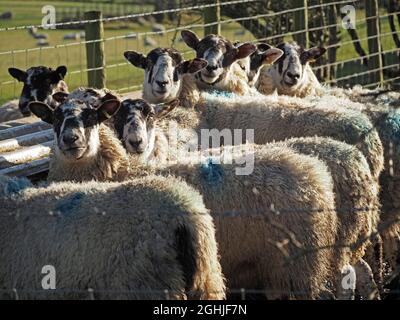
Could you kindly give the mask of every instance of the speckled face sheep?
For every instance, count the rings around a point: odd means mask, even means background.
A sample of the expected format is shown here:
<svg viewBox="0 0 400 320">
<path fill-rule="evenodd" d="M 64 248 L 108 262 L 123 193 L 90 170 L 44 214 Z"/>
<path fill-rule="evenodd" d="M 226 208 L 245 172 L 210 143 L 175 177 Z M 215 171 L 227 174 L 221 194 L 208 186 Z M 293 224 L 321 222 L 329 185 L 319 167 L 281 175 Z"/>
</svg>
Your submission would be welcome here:
<svg viewBox="0 0 400 320">
<path fill-rule="evenodd" d="M 15 68 L 9 68 L 8 70 L 11 76 L 19 81 L 24 83 L 22 91 L 19 100 L 19 109 L 24 116 L 29 116 L 31 113 L 28 107 L 29 102 L 36 101 L 47 103 L 50 107 L 54 108 L 57 106 L 57 102 L 52 98 L 52 94 L 59 91 L 63 92 L 67 92 L 68 90 L 67 86 L 63 80 L 67 72 L 67 68 L 64 66 L 58 66 L 55 71 L 51 68 L 43 66 L 36 67 L 31 67 L 25 71 Z"/>
<path fill-rule="evenodd" d="M 181 35 L 184 41 L 188 46 L 196 51 L 197 58 L 202 58 L 208 61 L 207 67 L 200 72 L 195 74 L 196 82 L 201 89 L 214 89 L 225 90 L 238 93 L 239 94 L 245 94 L 245 88 L 240 88 L 236 82 L 241 79 L 237 79 L 237 75 L 234 74 L 233 70 L 237 64 L 234 64 L 237 60 L 246 58 L 256 50 L 256 46 L 249 43 L 245 43 L 236 48 L 229 40 L 217 35 L 207 35 L 204 39 L 199 39 L 197 35 L 191 31 L 187 30 L 182 30 Z"/>
<path fill-rule="evenodd" d="M 196 58 L 192 60 L 184 61 L 182 55 L 174 49 L 170 48 L 156 48 L 148 53 L 147 57 L 140 53 L 133 51 L 126 51 L 124 54 L 125 58 L 132 64 L 137 67 L 144 69 L 145 73 L 143 87 L 143 98 L 152 103 L 157 103 L 170 101 L 178 96 L 181 88 L 181 83 L 183 75 L 190 73 L 195 73 L 204 68 L 208 64 L 205 60 Z"/>
<path fill-rule="evenodd" d="M 171 111 L 179 104 L 179 100 L 174 100 L 167 105 L 159 106 L 155 106 L 148 103 L 142 99 L 127 99 L 122 102 L 121 107 L 115 116 L 113 121 L 115 130 L 119 139 L 120 139 L 128 152 L 142 154 L 143 154 L 146 159 L 152 152 L 155 146 L 155 142 L 157 138 L 157 134 L 156 121 L 162 118 Z"/>
<path fill-rule="evenodd" d="M 321 47 L 315 47 L 307 50 L 298 45 L 296 42 L 285 43 L 276 46 L 285 53 L 276 62 L 273 66 L 262 70 L 257 85 L 257 89 L 264 94 L 270 94 L 277 90 L 279 94 L 283 94 L 302 97 L 310 93 L 306 90 L 313 90 L 312 85 L 320 86 L 318 81 L 311 68 L 309 62 L 317 59 L 323 55 L 326 51 L 326 49 Z"/>
<path fill-rule="evenodd" d="M 109 100 L 105 102 L 96 109 L 82 100 L 68 99 L 61 104 L 54 110 L 46 104 L 41 102 L 31 102 L 28 107 L 33 113 L 44 121 L 53 125 L 55 139 L 54 150 L 57 157 L 61 159 L 74 161 L 95 156 L 100 148 L 99 129 L 99 125 L 117 112 L 121 103 L 117 100 Z"/>
<path fill-rule="evenodd" d="M 283 55 L 283 51 L 277 48 L 274 48 L 267 44 L 263 43 L 257 43 L 257 50 L 247 57 L 239 60 L 238 59 L 237 63 L 242 69 L 246 73 L 248 82 L 250 86 L 254 86 L 259 78 L 260 71 L 262 66 L 272 64 Z M 239 42 L 235 42 L 234 44 L 237 48 L 244 43 Z"/>
</svg>

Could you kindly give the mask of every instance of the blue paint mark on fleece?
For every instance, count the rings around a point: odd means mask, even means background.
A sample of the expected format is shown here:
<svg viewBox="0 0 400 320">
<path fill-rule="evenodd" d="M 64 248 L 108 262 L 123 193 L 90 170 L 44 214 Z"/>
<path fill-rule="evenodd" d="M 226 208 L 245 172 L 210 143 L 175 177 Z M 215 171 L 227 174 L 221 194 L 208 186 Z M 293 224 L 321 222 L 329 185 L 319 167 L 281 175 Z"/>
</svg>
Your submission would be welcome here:
<svg viewBox="0 0 400 320">
<path fill-rule="evenodd" d="M 206 163 L 205 163 L 200 166 L 200 175 L 204 181 L 210 185 L 218 185 L 216 184 L 222 183 L 224 175 L 223 167 L 219 164 L 213 163 L 212 159 L 208 159 Z"/>
<path fill-rule="evenodd" d="M 232 99 L 236 97 L 235 93 L 231 92 L 225 91 L 215 89 L 213 90 L 208 92 L 209 95 L 213 97 L 219 97 Z"/>
<path fill-rule="evenodd" d="M 380 131 L 380 134 L 384 137 L 385 137 L 387 141 L 391 141 L 393 143 L 395 152 L 400 155 L 400 112 L 396 111 L 389 113 L 385 120 L 382 124 Z"/>
<path fill-rule="evenodd" d="M 60 212 L 61 214 L 66 215 L 72 212 L 73 210 L 78 208 L 81 202 L 81 201 L 84 197 L 84 193 L 82 192 L 76 192 L 70 196 L 59 201 L 56 206 L 55 209 L 56 212 Z"/>
<path fill-rule="evenodd" d="M 3 186 L 3 189 L 1 193 L 5 196 L 10 196 L 18 194 L 22 192 L 23 190 L 32 186 L 31 182 L 26 178 L 22 177 L 22 178 L 13 177 L 6 180 Z"/>
</svg>

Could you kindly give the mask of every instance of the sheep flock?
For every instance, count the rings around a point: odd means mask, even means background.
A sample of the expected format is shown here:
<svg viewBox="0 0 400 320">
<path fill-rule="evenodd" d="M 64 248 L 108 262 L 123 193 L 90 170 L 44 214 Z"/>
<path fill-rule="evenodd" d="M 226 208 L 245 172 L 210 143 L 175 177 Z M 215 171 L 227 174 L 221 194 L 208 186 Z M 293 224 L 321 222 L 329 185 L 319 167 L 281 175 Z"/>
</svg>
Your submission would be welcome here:
<svg viewBox="0 0 400 320">
<path fill-rule="evenodd" d="M 68 67 L 35 66 L 25 71 L 10 67 L 9 74 L 24 84 L 20 98 L 0 106 L 0 122 L 33 115 L 52 126 L 54 135 L 47 180 L 32 182 L 24 177 L 0 176 L 0 298 L 63 299 L 235 299 L 238 292 L 253 291 L 258 299 L 381 299 L 386 297 L 389 285 L 399 287 L 400 247 L 400 92 L 381 89 L 368 90 L 358 86 L 347 89 L 320 84 L 309 63 L 326 53 L 323 47 L 306 49 L 291 41 L 273 47 L 265 43 L 234 43 L 219 35 L 210 35 L 200 38 L 191 30 L 182 30 L 182 39 L 195 53 L 195 59 L 185 60 L 180 52 L 172 48 L 156 48 L 146 54 L 134 51 L 121 52 L 129 63 L 144 70 L 142 99 L 130 99 L 108 89 L 80 88 L 69 90 L 64 80 Z M 56 290 L 43 290 L 43 266 L 51 266 L 57 271 Z M 343 278 L 350 279 L 350 285 L 343 286 Z"/>
</svg>

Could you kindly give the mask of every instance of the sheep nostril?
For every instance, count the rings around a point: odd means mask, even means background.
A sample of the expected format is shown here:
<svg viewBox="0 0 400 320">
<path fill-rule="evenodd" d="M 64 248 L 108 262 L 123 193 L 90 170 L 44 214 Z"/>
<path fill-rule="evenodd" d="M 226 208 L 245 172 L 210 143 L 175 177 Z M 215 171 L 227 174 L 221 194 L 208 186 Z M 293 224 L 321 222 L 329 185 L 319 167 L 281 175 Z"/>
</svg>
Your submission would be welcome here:
<svg viewBox="0 0 400 320">
<path fill-rule="evenodd" d="M 156 81 L 156 83 L 157 83 L 159 87 L 164 88 L 165 88 L 168 83 L 168 81 Z"/>
<path fill-rule="evenodd" d="M 287 75 L 292 79 L 297 80 L 301 77 L 300 76 L 298 73 L 294 74 L 290 73 L 292 72 L 287 72 Z"/>
<path fill-rule="evenodd" d="M 143 140 L 141 139 L 137 139 L 139 140 L 129 140 L 129 143 L 132 147 L 137 148 L 138 148 L 140 144 L 141 144 Z"/>
<path fill-rule="evenodd" d="M 216 70 L 218 67 L 217 66 L 209 65 L 206 67 L 207 71 L 211 72 Z"/>
<path fill-rule="evenodd" d="M 65 135 L 67 136 L 63 136 L 63 142 L 67 145 L 71 145 L 76 141 L 77 141 L 79 137 L 77 136 L 79 135 Z"/>
</svg>

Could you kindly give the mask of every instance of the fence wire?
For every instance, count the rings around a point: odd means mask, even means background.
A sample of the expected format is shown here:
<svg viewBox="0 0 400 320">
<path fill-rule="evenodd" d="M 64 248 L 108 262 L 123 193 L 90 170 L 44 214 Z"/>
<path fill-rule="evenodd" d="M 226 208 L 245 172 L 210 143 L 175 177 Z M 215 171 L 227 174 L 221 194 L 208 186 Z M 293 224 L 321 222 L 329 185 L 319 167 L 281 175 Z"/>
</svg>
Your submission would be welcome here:
<svg viewBox="0 0 400 320">
<path fill-rule="evenodd" d="M 70 61 L 69 56 L 71 51 L 79 47 L 79 68 L 70 68 L 68 79 L 79 77 L 80 85 L 85 85 L 84 81 L 87 72 L 104 69 L 112 71 L 116 75 L 120 69 L 130 65 L 122 58 L 122 51 L 117 58 L 117 46 L 123 47 L 124 43 L 119 41 L 125 41 L 125 48 L 130 49 L 130 37 L 137 38 L 134 47 L 146 50 L 139 43 L 152 36 L 168 38 L 168 34 L 175 34 L 184 29 L 199 29 L 218 24 L 222 26 L 241 23 L 251 23 L 260 19 L 283 17 L 300 11 L 309 12 L 313 10 L 321 10 L 328 7 L 350 4 L 357 4 L 361 1 L 333 1 L 314 5 L 302 6 L 277 12 L 269 12 L 235 18 L 224 19 L 220 21 L 208 23 L 190 23 L 185 25 L 172 27 L 159 31 L 148 31 L 132 32 L 91 41 L 83 40 L 62 44 L 50 45 L 39 47 L 23 49 L 13 49 L 0 52 L 0 56 L 11 56 L 11 65 L 15 67 L 16 55 L 24 54 L 26 68 L 31 65 L 29 55 L 38 54 L 41 62 L 45 61 L 44 56 L 52 53 L 51 49 L 56 51 L 60 62 L 63 55 L 66 61 Z M 180 14 L 194 10 L 201 10 L 214 7 L 218 5 L 222 7 L 227 6 L 244 5 L 257 2 L 257 0 L 237 0 L 222 2 L 188 6 L 157 11 L 152 11 L 91 20 L 81 20 L 55 23 L 55 27 L 62 27 L 100 21 L 106 23 L 111 22 L 124 21 L 135 18 L 153 16 L 160 14 L 176 13 Z M 120 60 L 116 62 L 107 62 L 104 66 L 96 68 L 87 68 L 84 61 L 83 46 L 98 42 L 110 43 L 110 47 L 114 47 L 114 58 L 106 61 Z M 330 62 L 325 62 L 314 67 L 314 71 L 322 71 L 332 68 L 344 70 L 352 63 L 360 63 L 366 59 L 375 58 L 380 55 L 400 56 L 400 47 L 389 50 L 382 50 L 382 52 L 368 53 L 364 56 L 358 56 L 340 61 Z M 300 35 L 306 32 L 325 31 L 331 28 L 341 28 L 342 21 L 332 24 L 313 27 L 308 26 L 302 30 L 295 30 L 271 36 L 247 40 L 254 42 L 263 41 L 271 41 L 282 38 L 290 40 L 291 37 Z M 361 70 L 348 75 L 343 74 L 331 79 L 324 79 L 327 84 L 339 84 L 354 83 L 362 76 L 366 77 L 380 70 L 373 69 L 369 70 Z M 125 76 L 125 80 L 119 79 L 114 79 L 115 84 L 109 87 L 121 93 L 141 89 L 141 82 L 134 78 L 135 73 L 132 68 L 132 78 Z M 396 17 L 400 12 L 397 11 L 370 17 L 360 18 L 355 21 L 356 24 L 361 24 L 373 19 L 378 19 L 382 21 L 391 17 Z M 382 32 L 372 36 L 361 37 L 357 40 L 361 43 L 375 39 L 383 39 L 395 35 L 398 31 Z M 0 28 L 0 32 L 8 32 L 6 36 L 12 37 L 13 31 L 24 30 L 34 27 L 40 29 L 43 25 L 24 25 L 12 27 Z M 16 80 L 9 80 L 0 82 L 0 94 L 5 91 L 7 86 L 12 86 L 13 96 L 18 97 Z M 347 40 L 325 45 L 326 49 L 337 48 L 353 44 L 354 40 Z M 396 74 L 377 83 L 364 83 L 369 87 L 399 80 Z M 391 63 L 383 67 L 383 71 L 390 70 L 400 70 L 400 66 Z M 184 55 L 192 54 L 190 50 L 185 48 Z M 157 46 L 161 39 L 156 39 Z M 60 50 L 66 51 L 62 54 Z M 76 59 L 71 59 L 76 63 Z"/>
</svg>

